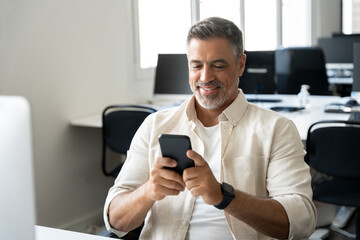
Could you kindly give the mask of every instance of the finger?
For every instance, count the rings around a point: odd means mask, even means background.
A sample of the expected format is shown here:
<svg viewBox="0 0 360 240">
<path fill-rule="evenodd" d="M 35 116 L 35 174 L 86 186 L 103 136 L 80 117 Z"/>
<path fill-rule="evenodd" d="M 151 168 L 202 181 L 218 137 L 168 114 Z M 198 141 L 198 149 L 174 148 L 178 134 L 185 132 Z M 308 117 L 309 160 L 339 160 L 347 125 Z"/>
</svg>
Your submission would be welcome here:
<svg viewBox="0 0 360 240">
<path fill-rule="evenodd" d="M 161 186 L 170 189 L 178 190 L 180 191 L 184 190 L 185 183 L 182 182 L 182 179 L 180 183 L 176 181 L 167 179 L 162 177 L 156 173 L 152 172 L 152 175 L 150 179 L 150 183 L 154 186 Z"/>
<path fill-rule="evenodd" d="M 154 167 L 151 172 L 151 177 L 152 179 L 156 179 L 157 183 L 161 184 L 162 182 L 162 180 L 171 181 L 178 184 L 179 186 L 184 187 L 185 187 L 185 184 L 180 174 L 172 170 L 163 168 L 158 168 Z M 179 189 L 181 189 L 180 187 Z"/>
<path fill-rule="evenodd" d="M 161 195 L 165 196 L 172 195 L 177 195 L 181 192 L 180 190 L 172 189 L 167 188 L 163 186 L 158 186 L 158 189 L 157 189 L 161 194 Z"/>
<path fill-rule="evenodd" d="M 198 186 L 194 186 L 193 188 L 189 189 L 190 192 L 192 196 L 197 197 L 197 196 L 201 196 L 201 192 L 200 189 L 202 189 Z"/>
<path fill-rule="evenodd" d="M 184 184 L 181 180 L 181 183 L 180 183 L 176 181 L 169 180 L 163 179 L 162 184 L 161 182 L 161 186 L 166 188 L 167 189 L 175 190 L 179 191 L 183 191 L 185 188 L 185 182 Z"/>
<path fill-rule="evenodd" d="M 197 167 L 206 166 L 207 164 L 207 162 L 203 159 L 201 155 L 196 152 L 192 150 L 188 150 L 186 154 L 187 154 L 187 157 L 191 159 L 195 162 L 195 166 Z"/>
<path fill-rule="evenodd" d="M 167 183 L 166 187 L 171 188 L 172 186 L 172 185 L 176 184 L 182 187 L 178 189 L 183 189 L 185 186 L 185 184 L 181 175 L 178 173 L 172 170 L 168 169 L 159 169 L 158 173 L 162 180 L 163 178 Z"/>
<path fill-rule="evenodd" d="M 158 157 L 154 163 L 154 167 L 158 168 L 169 167 L 175 167 L 177 164 L 178 163 L 174 160 L 170 158 Z"/>
<path fill-rule="evenodd" d="M 188 190 L 190 190 L 196 187 L 199 187 L 200 185 L 200 183 L 198 179 L 191 179 L 193 180 L 189 180 L 185 182 L 185 185 Z"/>
<path fill-rule="evenodd" d="M 150 182 L 149 187 L 150 187 L 149 194 L 150 198 L 154 200 L 154 201 L 161 200 L 167 196 L 168 195 L 177 195 L 181 192 L 179 190 L 173 189 L 169 189 L 160 185 L 154 184 L 153 185 L 150 181 L 149 184 Z"/>
<path fill-rule="evenodd" d="M 186 186 L 186 187 L 190 192 L 193 196 L 198 196 L 202 194 L 202 191 L 201 182 L 199 178 L 195 178 L 197 179 L 193 179 L 185 182 Z"/>
<path fill-rule="evenodd" d="M 183 173 L 182 178 L 184 182 L 186 182 L 193 179 L 197 178 L 203 174 L 203 168 L 198 166 L 193 168 L 188 168 L 183 171 Z"/>
</svg>

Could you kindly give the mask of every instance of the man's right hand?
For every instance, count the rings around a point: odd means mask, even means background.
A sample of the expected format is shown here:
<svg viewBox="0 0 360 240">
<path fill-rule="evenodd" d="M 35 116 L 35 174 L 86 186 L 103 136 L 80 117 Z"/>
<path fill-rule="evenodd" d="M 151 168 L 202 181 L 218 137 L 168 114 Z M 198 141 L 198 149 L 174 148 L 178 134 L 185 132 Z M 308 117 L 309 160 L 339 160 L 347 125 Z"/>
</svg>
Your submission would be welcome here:
<svg viewBox="0 0 360 240">
<path fill-rule="evenodd" d="M 149 180 L 147 183 L 147 187 L 148 196 L 154 201 L 162 200 L 164 198 L 168 195 L 177 195 L 185 189 L 185 184 L 183 180 L 181 175 L 176 172 L 169 169 L 163 167 L 175 167 L 177 163 L 174 159 L 159 157 L 155 162 L 151 171 Z"/>
<path fill-rule="evenodd" d="M 168 195 L 177 195 L 185 189 L 185 185 L 180 174 L 172 170 L 163 167 L 175 167 L 177 163 L 174 159 L 159 157 L 155 162 L 151 171 L 149 180 L 136 190 L 118 194 L 111 202 L 109 208 L 109 221 L 112 227 L 120 231 L 127 232 L 141 225 L 145 218 L 148 212 L 156 201 L 161 200 Z"/>
</svg>

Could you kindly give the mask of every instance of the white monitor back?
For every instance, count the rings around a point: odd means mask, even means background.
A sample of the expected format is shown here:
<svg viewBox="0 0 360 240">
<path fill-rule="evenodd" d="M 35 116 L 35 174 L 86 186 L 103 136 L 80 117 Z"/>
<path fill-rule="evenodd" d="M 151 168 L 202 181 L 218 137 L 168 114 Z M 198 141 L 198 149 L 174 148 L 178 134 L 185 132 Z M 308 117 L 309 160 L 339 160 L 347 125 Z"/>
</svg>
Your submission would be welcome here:
<svg viewBox="0 0 360 240">
<path fill-rule="evenodd" d="M 33 156 L 30 107 L 28 102 L 25 98 L 16 96 L 0 96 L 0 189 L 1 193 L 0 202 L 0 239 L 5 239 L 9 240 L 16 239 L 24 239 L 31 240 L 35 239 L 34 233 L 35 215 L 34 181 L 33 174 Z"/>
</svg>

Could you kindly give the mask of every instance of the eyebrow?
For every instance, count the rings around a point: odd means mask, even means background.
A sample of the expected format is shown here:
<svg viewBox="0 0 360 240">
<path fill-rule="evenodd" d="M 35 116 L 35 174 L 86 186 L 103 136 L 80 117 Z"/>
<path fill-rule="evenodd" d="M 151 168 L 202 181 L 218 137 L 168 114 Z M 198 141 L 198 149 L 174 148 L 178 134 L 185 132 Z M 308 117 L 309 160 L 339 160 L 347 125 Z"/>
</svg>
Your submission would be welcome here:
<svg viewBox="0 0 360 240">
<path fill-rule="evenodd" d="M 220 59 L 211 60 L 210 63 L 211 64 L 218 63 L 222 63 L 227 64 L 229 63 L 225 60 L 220 58 Z M 197 64 L 202 63 L 202 61 L 198 60 L 192 60 L 191 59 L 190 64 L 194 64 L 192 63 Z"/>
<path fill-rule="evenodd" d="M 201 61 L 197 60 L 191 60 L 190 63 L 191 64 L 195 63 L 196 64 L 203 63 Z"/>
<path fill-rule="evenodd" d="M 212 60 L 211 63 L 212 64 L 221 63 L 228 64 L 228 62 L 224 59 L 214 59 L 216 60 Z"/>
</svg>

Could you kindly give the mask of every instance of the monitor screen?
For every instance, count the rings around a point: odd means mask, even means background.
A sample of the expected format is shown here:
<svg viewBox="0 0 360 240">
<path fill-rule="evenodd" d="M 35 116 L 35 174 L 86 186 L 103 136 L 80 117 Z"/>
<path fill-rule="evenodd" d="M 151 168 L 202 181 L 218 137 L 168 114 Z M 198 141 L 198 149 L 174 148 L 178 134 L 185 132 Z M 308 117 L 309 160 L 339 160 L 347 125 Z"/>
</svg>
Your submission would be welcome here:
<svg viewBox="0 0 360 240">
<path fill-rule="evenodd" d="M 158 54 L 158 61 L 155 74 L 155 78 L 154 95 L 164 94 L 169 95 L 183 95 L 192 94 L 189 84 L 188 62 L 186 54 Z"/>
<path fill-rule="evenodd" d="M 360 37 L 337 37 L 333 38 L 320 38 L 318 39 L 318 43 L 319 47 L 323 49 L 326 63 L 352 63 L 353 61 L 353 43 L 358 41 L 359 43 L 360 41 Z"/>
<path fill-rule="evenodd" d="M 353 80 L 352 91 L 352 95 L 356 94 L 357 97 L 359 97 L 360 93 L 360 42 L 356 42 L 355 44 L 354 42 L 353 59 L 354 68 L 353 71 Z"/>
</svg>

